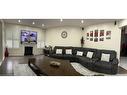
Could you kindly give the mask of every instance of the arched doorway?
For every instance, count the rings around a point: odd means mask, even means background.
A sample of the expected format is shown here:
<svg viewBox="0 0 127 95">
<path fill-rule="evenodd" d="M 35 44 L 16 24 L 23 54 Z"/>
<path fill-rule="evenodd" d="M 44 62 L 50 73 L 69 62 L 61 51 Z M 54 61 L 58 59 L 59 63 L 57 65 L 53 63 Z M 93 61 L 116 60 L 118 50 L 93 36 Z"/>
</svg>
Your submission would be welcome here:
<svg viewBox="0 0 127 95">
<path fill-rule="evenodd" d="M 120 64 L 123 68 L 127 69 L 127 26 L 123 26 L 122 28 L 121 26 L 121 40 L 120 53 Z"/>
<path fill-rule="evenodd" d="M 121 47 L 120 56 L 123 57 L 127 57 L 127 26 L 123 26 L 125 27 L 122 27 L 121 32 Z"/>
</svg>

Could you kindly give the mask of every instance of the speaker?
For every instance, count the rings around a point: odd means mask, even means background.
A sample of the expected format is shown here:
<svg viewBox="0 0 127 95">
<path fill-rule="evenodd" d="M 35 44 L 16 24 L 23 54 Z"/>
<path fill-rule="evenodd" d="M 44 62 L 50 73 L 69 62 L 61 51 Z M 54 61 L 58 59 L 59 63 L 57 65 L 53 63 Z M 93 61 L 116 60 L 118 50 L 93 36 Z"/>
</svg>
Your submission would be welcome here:
<svg viewBox="0 0 127 95">
<path fill-rule="evenodd" d="M 84 27 L 82 27 L 82 32 L 84 29 Z"/>
<path fill-rule="evenodd" d="M 115 21 L 114 24 L 115 25 L 118 23 Z"/>
</svg>

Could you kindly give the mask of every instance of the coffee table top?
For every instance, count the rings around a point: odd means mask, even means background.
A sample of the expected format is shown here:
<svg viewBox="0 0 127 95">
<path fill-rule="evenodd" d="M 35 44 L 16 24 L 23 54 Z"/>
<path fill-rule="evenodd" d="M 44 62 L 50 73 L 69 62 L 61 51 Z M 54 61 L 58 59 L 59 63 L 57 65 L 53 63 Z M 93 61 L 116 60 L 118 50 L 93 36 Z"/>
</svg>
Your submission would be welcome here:
<svg viewBox="0 0 127 95">
<path fill-rule="evenodd" d="M 70 63 L 69 60 L 64 60 L 60 59 L 52 58 L 45 56 L 41 56 L 43 57 L 39 59 L 35 59 L 36 60 L 32 62 L 32 61 L 31 62 L 38 67 L 41 72 L 42 73 L 43 73 L 49 76 L 83 76 L 81 74 L 76 71 Z M 57 66 L 51 66 L 51 62 L 61 63 L 60 64 L 57 68 Z M 34 60 L 32 59 L 28 59 L 30 60 Z"/>
</svg>

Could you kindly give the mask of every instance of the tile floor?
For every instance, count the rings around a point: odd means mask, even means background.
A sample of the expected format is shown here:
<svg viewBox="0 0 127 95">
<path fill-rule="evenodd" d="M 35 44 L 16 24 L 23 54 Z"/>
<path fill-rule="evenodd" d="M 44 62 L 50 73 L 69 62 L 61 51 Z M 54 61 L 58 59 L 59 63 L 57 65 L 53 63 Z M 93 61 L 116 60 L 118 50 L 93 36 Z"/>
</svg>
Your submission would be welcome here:
<svg viewBox="0 0 127 95">
<path fill-rule="evenodd" d="M 119 65 L 125 69 L 127 69 L 127 57 L 122 57 L 121 56 Z"/>
</svg>

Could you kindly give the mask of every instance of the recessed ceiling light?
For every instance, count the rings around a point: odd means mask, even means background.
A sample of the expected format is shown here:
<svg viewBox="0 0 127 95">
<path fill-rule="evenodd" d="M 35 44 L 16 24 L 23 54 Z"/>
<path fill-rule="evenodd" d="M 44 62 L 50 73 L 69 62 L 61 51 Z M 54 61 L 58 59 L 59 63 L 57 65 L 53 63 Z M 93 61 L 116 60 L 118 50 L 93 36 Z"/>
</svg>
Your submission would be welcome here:
<svg viewBox="0 0 127 95">
<path fill-rule="evenodd" d="M 18 20 L 19 24 L 21 21 L 22 20 Z"/>
<path fill-rule="evenodd" d="M 43 27 L 46 25 L 42 24 L 42 28 Z"/>
<path fill-rule="evenodd" d="M 31 23 L 34 24 L 35 24 L 35 22 Z"/>
<path fill-rule="evenodd" d="M 61 23 L 63 20 L 64 19 L 60 19 Z"/>
<path fill-rule="evenodd" d="M 81 20 L 81 23 L 84 23 L 84 20 Z"/>
</svg>

